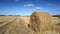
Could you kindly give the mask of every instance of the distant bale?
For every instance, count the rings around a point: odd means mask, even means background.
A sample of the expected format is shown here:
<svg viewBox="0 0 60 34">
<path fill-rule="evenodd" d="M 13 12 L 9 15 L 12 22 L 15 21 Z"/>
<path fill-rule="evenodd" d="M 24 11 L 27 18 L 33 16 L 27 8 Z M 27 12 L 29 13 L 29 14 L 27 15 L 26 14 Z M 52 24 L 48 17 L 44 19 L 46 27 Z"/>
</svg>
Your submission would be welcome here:
<svg viewBox="0 0 60 34">
<path fill-rule="evenodd" d="M 52 19 L 52 17 L 49 13 L 45 12 L 36 12 L 32 13 L 30 20 L 31 21 L 30 26 L 30 28 L 36 32 L 39 32 L 49 30 L 53 28 Z"/>
</svg>

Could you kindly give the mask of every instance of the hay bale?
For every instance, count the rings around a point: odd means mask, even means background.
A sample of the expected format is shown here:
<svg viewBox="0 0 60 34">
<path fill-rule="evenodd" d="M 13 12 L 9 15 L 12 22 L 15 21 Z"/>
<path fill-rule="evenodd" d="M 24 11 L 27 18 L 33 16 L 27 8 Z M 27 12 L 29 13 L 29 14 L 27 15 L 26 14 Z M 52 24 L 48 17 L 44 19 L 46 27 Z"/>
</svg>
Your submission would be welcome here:
<svg viewBox="0 0 60 34">
<path fill-rule="evenodd" d="M 49 30 L 53 28 L 53 25 L 51 19 L 52 21 L 52 17 L 49 13 L 45 12 L 36 12 L 32 13 L 30 20 L 31 21 L 30 26 L 30 28 L 36 32 L 39 32 Z"/>
</svg>

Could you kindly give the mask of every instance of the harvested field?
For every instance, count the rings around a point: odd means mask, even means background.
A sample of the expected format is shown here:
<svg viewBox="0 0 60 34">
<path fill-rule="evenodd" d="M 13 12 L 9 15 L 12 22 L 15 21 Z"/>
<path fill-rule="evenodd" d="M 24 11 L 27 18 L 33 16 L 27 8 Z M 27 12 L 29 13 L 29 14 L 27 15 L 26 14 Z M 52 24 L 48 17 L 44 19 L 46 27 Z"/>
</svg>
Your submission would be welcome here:
<svg viewBox="0 0 60 34">
<path fill-rule="evenodd" d="M 28 16 L 0 16 L 0 34 L 60 34 L 60 18 L 54 17 L 53 17 L 48 13 L 40 13 L 36 12 L 38 13 L 33 13 L 32 15 L 27 17 Z M 52 22 L 51 23 L 51 21 L 52 21 Z"/>
</svg>

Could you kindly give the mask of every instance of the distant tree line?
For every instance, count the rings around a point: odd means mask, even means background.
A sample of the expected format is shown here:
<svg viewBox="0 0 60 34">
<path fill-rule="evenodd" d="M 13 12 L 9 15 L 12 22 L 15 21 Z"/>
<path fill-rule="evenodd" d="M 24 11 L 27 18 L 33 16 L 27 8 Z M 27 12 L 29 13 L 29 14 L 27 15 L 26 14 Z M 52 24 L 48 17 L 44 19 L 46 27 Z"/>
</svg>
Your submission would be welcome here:
<svg viewBox="0 0 60 34">
<path fill-rule="evenodd" d="M 7 16 L 5 15 L 0 15 L 1 16 Z"/>
<path fill-rule="evenodd" d="M 57 17 L 60 18 L 60 15 L 53 15 L 53 17 Z"/>
<path fill-rule="evenodd" d="M 0 15 L 1 16 L 21 16 L 19 15 Z"/>
</svg>

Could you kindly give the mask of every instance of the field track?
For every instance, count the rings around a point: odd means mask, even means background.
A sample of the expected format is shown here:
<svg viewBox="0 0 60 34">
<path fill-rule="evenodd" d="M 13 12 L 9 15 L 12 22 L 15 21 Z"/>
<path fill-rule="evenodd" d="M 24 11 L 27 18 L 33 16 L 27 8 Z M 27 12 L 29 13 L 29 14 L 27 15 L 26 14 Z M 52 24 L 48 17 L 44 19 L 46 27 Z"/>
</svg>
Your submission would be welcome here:
<svg viewBox="0 0 60 34">
<path fill-rule="evenodd" d="M 8 21 L 4 23 L 0 24 L 0 34 L 24 34 L 29 33 L 27 34 L 32 34 L 32 33 L 28 27 L 26 27 L 26 25 L 24 23 L 25 21 L 19 17 L 15 17 L 13 18 Z"/>
<path fill-rule="evenodd" d="M 17 19 L 11 19 L 8 21 L 0 24 L 0 34 L 4 34 L 2 33 L 5 32 L 7 28 L 7 27 L 10 23 L 15 21 Z"/>
</svg>

